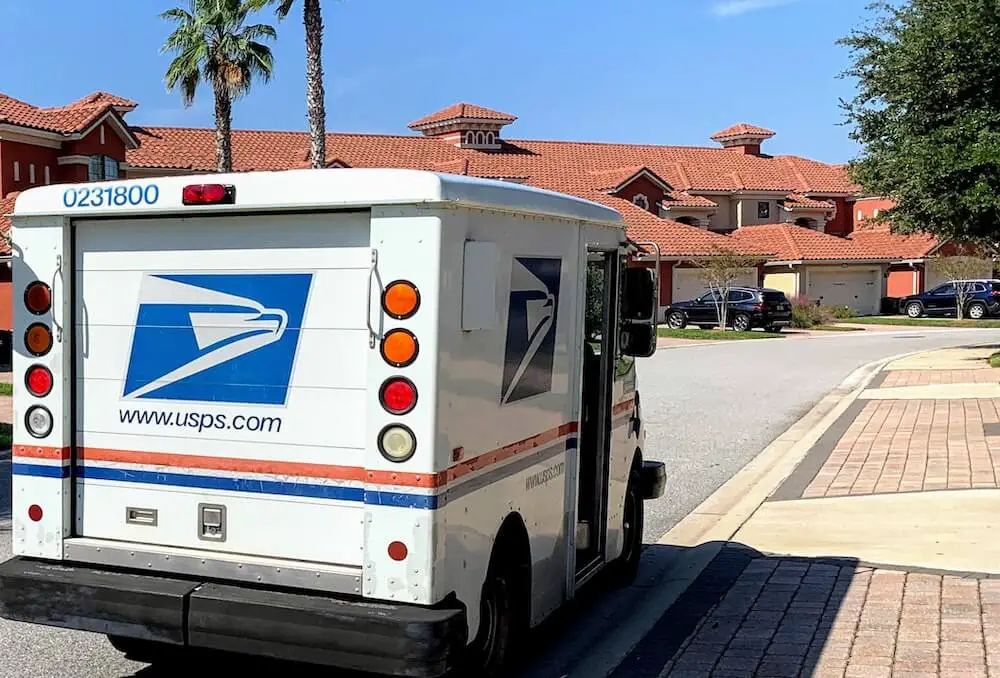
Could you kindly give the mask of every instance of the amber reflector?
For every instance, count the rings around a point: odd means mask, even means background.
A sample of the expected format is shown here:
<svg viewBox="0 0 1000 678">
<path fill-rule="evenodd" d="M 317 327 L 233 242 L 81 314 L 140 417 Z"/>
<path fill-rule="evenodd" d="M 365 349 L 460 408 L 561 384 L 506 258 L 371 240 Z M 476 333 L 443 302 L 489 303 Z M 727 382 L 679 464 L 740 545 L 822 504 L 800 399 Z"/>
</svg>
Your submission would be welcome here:
<svg viewBox="0 0 1000 678">
<path fill-rule="evenodd" d="M 48 327 L 39 323 L 31 325 L 26 331 L 25 336 L 25 343 L 28 350 L 35 356 L 41 356 L 46 354 L 51 349 L 53 341 L 52 334 Z"/>
<path fill-rule="evenodd" d="M 48 285 L 39 281 L 37 281 L 30 284 L 25 291 L 25 304 L 29 311 L 37 315 L 43 314 L 49 310 L 51 306 L 51 291 Z"/>
<path fill-rule="evenodd" d="M 384 360 L 395 367 L 405 367 L 414 361 L 418 352 L 418 345 L 415 336 L 409 331 L 397 329 L 388 332 L 383 339 L 381 352 Z"/>
<path fill-rule="evenodd" d="M 386 313 L 397 319 L 403 319 L 411 317 L 418 309 L 420 299 L 418 291 L 414 285 L 407 281 L 397 281 L 390 284 L 386 289 L 383 295 L 383 307 Z"/>
</svg>

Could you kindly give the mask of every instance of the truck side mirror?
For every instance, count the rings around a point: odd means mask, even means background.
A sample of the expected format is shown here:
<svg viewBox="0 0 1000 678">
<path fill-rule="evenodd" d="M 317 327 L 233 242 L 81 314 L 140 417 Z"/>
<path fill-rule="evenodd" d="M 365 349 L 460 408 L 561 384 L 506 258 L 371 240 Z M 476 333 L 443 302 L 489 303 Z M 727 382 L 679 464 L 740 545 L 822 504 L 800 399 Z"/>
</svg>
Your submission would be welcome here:
<svg viewBox="0 0 1000 678">
<path fill-rule="evenodd" d="M 655 288 L 655 277 L 653 269 L 641 267 L 626 267 L 624 271 L 624 284 L 622 308 L 622 319 L 625 323 L 640 322 L 654 322 L 655 318 L 657 301 L 657 292 Z"/>
<path fill-rule="evenodd" d="M 622 354 L 633 357 L 650 357 L 656 352 L 657 336 L 657 329 L 655 324 L 626 324 L 622 328 L 619 340 Z"/>
</svg>

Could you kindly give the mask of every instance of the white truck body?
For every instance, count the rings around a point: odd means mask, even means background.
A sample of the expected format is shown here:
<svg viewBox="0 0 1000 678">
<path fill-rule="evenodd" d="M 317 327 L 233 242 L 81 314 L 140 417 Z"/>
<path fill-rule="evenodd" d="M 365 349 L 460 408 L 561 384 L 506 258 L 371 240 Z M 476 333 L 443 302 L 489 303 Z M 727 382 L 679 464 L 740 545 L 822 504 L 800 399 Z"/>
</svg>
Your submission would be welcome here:
<svg viewBox="0 0 1000 678">
<path fill-rule="evenodd" d="M 516 520 L 530 555 L 530 626 L 538 623 L 573 596 L 579 586 L 626 550 L 625 491 L 643 446 L 633 359 L 619 354 L 618 330 L 608 335 L 616 359 L 607 361 L 604 452 L 589 476 L 580 474 L 581 391 L 588 259 L 604 262 L 619 281 L 629 247 L 617 212 L 576 198 L 504 183 L 414 171 L 337 169 L 159 178 L 31 189 L 17 198 L 13 225 L 14 339 L 13 549 L 17 558 L 0 569 L 0 615 L 26 621 L 63 625 L 164 644 L 212 647 L 408 675 L 441 675 L 480 631 L 481 599 L 498 538 Z M 405 657 L 379 657 L 361 640 L 278 641 L 304 622 L 275 621 L 264 643 L 236 621 L 220 630 L 214 611 L 238 598 L 252 609 L 286 609 L 283 595 L 311 610 L 318 601 L 358 608 L 359 600 L 382 604 L 396 617 L 429 610 L 427 638 Z M 28 590 L 58 564 L 68 571 L 63 586 L 125 572 L 162 615 L 128 620 L 112 602 L 39 615 Z M 381 342 L 396 327 L 412 333 L 419 351 L 411 364 L 397 368 L 382 357 Z M 391 282 L 406 281 L 418 289 L 419 305 L 411 317 L 396 320 L 381 304 Z M 403 423 L 416 441 L 411 457 L 396 462 L 380 450 L 382 431 Z M 397 416 L 382 406 L 384 384 L 402 376 L 417 392 L 411 410 Z M 184 188 L 192 184 L 225 185 L 230 204 L 183 204 Z M 38 356 L 19 338 L 40 322 L 52 331 L 52 348 Z M 50 287 L 51 309 L 34 313 L 20 297 L 36 281 Z M 51 432 L 31 430 L 31 407 L 51 412 Z M 51 373 L 51 391 L 32 393 L 38 366 Z M 597 488 L 590 518 L 579 515 L 580 493 Z"/>
</svg>

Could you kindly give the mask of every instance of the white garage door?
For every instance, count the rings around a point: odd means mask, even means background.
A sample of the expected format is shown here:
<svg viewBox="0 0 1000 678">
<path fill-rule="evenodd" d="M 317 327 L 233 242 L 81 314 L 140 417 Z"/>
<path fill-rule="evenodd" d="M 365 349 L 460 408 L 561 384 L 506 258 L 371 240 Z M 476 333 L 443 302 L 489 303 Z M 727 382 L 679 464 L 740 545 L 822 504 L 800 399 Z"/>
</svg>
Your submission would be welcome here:
<svg viewBox="0 0 1000 678">
<path fill-rule="evenodd" d="M 846 306 L 855 310 L 858 314 L 865 315 L 877 314 L 880 303 L 881 291 L 878 282 L 880 278 L 878 269 L 842 269 L 836 268 L 827 271 L 812 269 L 808 271 L 808 297 L 810 301 L 820 301 L 823 305 L 836 306 Z"/>
<path fill-rule="evenodd" d="M 673 275 L 672 302 L 692 300 L 709 291 L 709 287 L 701 280 L 702 269 L 696 268 L 674 268 Z M 758 286 L 758 272 L 756 268 L 746 268 L 741 271 L 734 282 L 734 286 Z"/>
</svg>

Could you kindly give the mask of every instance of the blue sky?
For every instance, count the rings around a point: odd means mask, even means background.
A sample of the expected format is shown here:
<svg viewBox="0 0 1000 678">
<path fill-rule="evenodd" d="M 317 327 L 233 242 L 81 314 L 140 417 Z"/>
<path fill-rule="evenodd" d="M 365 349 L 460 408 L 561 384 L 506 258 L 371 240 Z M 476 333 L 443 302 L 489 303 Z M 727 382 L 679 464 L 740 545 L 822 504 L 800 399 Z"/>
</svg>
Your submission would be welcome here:
<svg viewBox="0 0 1000 678">
<path fill-rule="evenodd" d="M 830 162 L 844 162 L 858 153 L 849 138 L 837 100 L 851 96 L 853 84 L 837 77 L 847 64 L 848 52 L 834 42 L 862 22 L 868 0 L 511 0 L 501 3 L 459 0 L 325 0 L 325 61 L 329 131 L 408 133 L 406 123 L 455 101 L 469 101 L 518 115 L 519 120 L 506 131 L 508 137 L 704 145 L 713 132 L 740 121 L 761 125 L 779 132 L 764 148 L 771 153 L 793 153 Z M 158 51 L 169 30 L 158 12 L 186 1 L 106 0 L 97 4 L 75 0 L 0 0 L 0 25 L 5 26 L 5 63 L 0 91 L 38 105 L 60 105 L 95 90 L 107 90 L 141 102 L 128 119 L 136 124 L 207 126 L 212 124 L 211 91 L 201 91 L 194 107 L 184 110 L 179 95 L 166 92 L 162 77 L 170 58 Z M 234 125 L 239 128 L 306 129 L 301 18 L 297 13 L 278 26 L 275 79 L 235 105 Z"/>
</svg>

